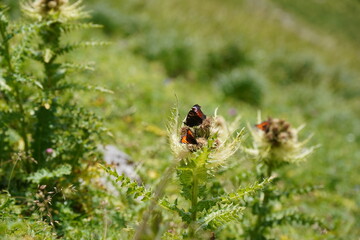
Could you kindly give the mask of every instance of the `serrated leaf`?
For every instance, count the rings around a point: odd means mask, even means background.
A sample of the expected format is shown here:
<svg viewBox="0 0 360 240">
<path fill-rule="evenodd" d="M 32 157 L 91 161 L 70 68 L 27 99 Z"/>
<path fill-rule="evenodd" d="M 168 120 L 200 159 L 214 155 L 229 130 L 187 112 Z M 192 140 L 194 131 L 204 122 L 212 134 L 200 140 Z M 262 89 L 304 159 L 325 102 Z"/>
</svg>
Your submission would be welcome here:
<svg viewBox="0 0 360 240">
<path fill-rule="evenodd" d="M 31 83 L 40 88 L 40 89 L 44 89 L 43 88 L 42 84 L 38 81 L 30 77 L 21 75 L 22 74 L 13 74 L 12 76 L 14 77 L 17 82 L 24 83 Z"/>
<path fill-rule="evenodd" d="M 308 186 L 288 189 L 283 192 L 279 194 L 278 193 L 279 197 L 288 197 L 286 198 L 296 195 L 301 195 L 313 192 L 314 191 L 318 190 L 323 188 L 323 186 L 314 185 L 310 185 Z"/>
<path fill-rule="evenodd" d="M 264 224 L 264 225 L 272 227 L 273 225 L 298 224 L 308 226 L 317 225 L 323 231 L 327 231 L 328 227 L 323 223 L 323 221 L 316 217 L 307 215 L 299 212 L 295 210 L 285 210 L 287 211 L 277 212 L 272 214 L 266 217 Z"/>
<path fill-rule="evenodd" d="M 183 209 L 179 209 L 177 206 L 177 199 L 176 199 L 174 204 L 170 204 L 166 199 L 162 199 L 159 201 L 159 205 L 168 210 L 175 212 L 177 212 L 184 222 L 190 223 L 192 221 L 191 217 L 191 213 L 189 212 L 184 211 Z"/>
<path fill-rule="evenodd" d="M 271 182 L 272 178 L 266 178 L 268 179 L 264 179 L 261 183 L 255 183 L 247 187 L 238 189 L 237 191 L 224 195 L 219 198 L 222 199 L 218 202 L 226 203 L 237 202 L 243 200 L 247 196 L 253 195 L 253 194 L 262 189 L 268 184 Z"/>
<path fill-rule="evenodd" d="M 102 28 L 103 26 L 98 24 L 88 23 L 64 23 L 66 24 L 62 24 L 61 29 L 63 32 L 67 32 L 80 29 L 97 28 Z"/>
<path fill-rule="evenodd" d="M 201 226 L 199 227 L 203 228 L 207 228 L 216 229 L 232 221 L 240 221 L 240 215 L 244 210 L 246 208 L 238 205 L 231 204 L 227 204 L 229 205 L 225 205 L 221 206 L 221 209 L 213 210 L 208 214 L 199 220 L 198 222 Z"/>
<path fill-rule="evenodd" d="M 106 42 L 102 41 L 101 42 L 91 41 L 87 41 L 89 42 L 84 42 L 68 44 L 63 47 L 59 48 L 56 52 L 56 55 L 63 55 L 67 53 L 71 52 L 76 49 L 83 47 L 96 47 L 110 45 L 110 42 Z"/>
<path fill-rule="evenodd" d="M 32 174 L 26 178 L 29 181 L 36 184 L 39 184 L 43 179 L 58 178 L 62 176 L 71 174 L 71 169 L 72 169 L 71 165 L 67 164 L 62 164 L 64 165 L 60 165 L 57 169 L 52 171 L 48 169 L 43 168 Z"/>
<path fill-rule="evenodd" d="M 144 186 L 140 185 L 135 181 L 124 175 L 125 174 L 120 175 L 114 170 L 109 167 L 106 167 L 100 164 L 99 164 L 101 168 L 105 170 L 108 174 L 114 177 L 114 181 L 116 182 L 120 182 L 121 187 L 126 188 L 127 188 L 127 194 L 132 195 L 136 198 L 138 197 L 142 197 L 141 201 L 144 201 L 149 200 L 152 194 L 151 190 L 145 188 Z"/>
</svg>

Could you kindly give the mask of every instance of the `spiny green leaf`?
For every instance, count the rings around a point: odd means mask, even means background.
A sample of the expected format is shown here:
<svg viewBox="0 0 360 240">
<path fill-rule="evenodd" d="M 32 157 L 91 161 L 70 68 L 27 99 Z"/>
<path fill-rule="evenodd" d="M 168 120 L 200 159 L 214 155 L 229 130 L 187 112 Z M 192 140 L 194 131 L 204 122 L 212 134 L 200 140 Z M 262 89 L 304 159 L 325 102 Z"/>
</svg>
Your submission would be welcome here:
<svg viewBox="0 0 360 240">
<path fill-rule="evenodd" d="M 17 74 L 12 74 L 12 75 L 17 82 L 24 83 L 29 83 L 33 84 L 38 87 L 38 88 L 43 89 L 43 88 L 42 84 L 38 81 L 28 76 L 25 76 L 21 74 L 19 74 L 15 73 Z"/>
<path fill-rule="evenodd" d="M 233 204 L 227 204 L 222 206 L 219 208 L 221 209 L 213 210 L 208 214 L 199 220 L 198 222 L 201 226 L 201 228 L 207 228 L 216 229 L 232 221 L 240 221 L 240 214 L 244 211 L 245 207 Z"/>
<path fill-rule="evenodd" d="M 101 168 L 102 168 L 109 174 L 115 178 L 115 182 L 120 182 L 121 187 L 127 188 L 127 194 L 134 195 L 135 198 L 140 197 L 141 195 L 142 199 L 140 200 L 144 201 L 149 200 L 152 194 L 151 190 L 146 189 L 144 186 L 139 186 L 139 184 L 135 181 L 124 175 L 125 174 L 120 175 L 114 170 L 109 167 L 106 167 L 100 164 L 99 164 Z"/>
<path fill-rule="evenodd" d="M 218 203 L 223 203 L 228 204 L 242 201 L 248 196 L 250 196 L 254 194 L 264 188 L 264 186 L 270 183 L 272 179 L 271 178 L 267 178 L 260 183 L 255 183 L 247 187 L 238 189 L 237 191 L 230 193 L 217 197 L 199 201 L 198 206 L 198 210 L 201 211 L 205 209 L 208 209 Z"/>
<path fill-rule="evenodd" d="M 308 186 L 297 188 L 288 189 L 283 192 L 279 194 L 278 193 L 279 197 L 288 197 L 286 198 L 296 195 L 300 195 L 307 194 L 309 193 L 323 188 L 323 186 L 315 185 L 310 185 Z"/>
<path fill-rule="evenodd" d="M 159 201 L 159 205 L 168 210 L 175 212 L 177 212 L 184 222 L 190 223 L 191 221 L 191 213 L 189 212 L 184 211 L 184 210 L 177 207 L 177 201 L 176 199 L 174 204 L 171 204 L 168 200 L 164 199 L 162 199 Z"/>
<path fill-rule="evenodd" d="M 264 224 L 265 225 L 269 227 L 273 227 L 275 225 L 296 224 L 305 225 L 311 226 L 316 225 L 323 231 L 327 231 L 329 229 L 323 222 L 323 221 L 316 217 L 312 216 L 308 216 L 295 210 L 288 210 L 286 211 L 274 213 L 266 217 Z"/>
<path fill-rule="evenodd" d="M 65 175 L 69 175 L 71 172 L 72 167 L 68 164 L 59 165 L 57 169 L 52 171 L 47 169 L 41 169 L 27 177 L 27 180 L 33 183 L 39 184 L 43 179 L 56 178 L 58 178 Z"/>
<path fill-rule="evenodd" d="M 105 46 L 110 44 L 110 42 L 100 42 L 91 41 L 87 42 L 83 42 L 70 44 L 65 45 L 65 46 L 60 48 L 55 51 L 56 55 L 63 55 L 72 51 L 78 48 L 85 47 L 92 47 L 101 46 Z"/>
<path fill-rule="evenodd" d="M 102 28 L 103 26 L 98 24 L 88 23 L 65 23 L 67 24 L 62 24 L 61 29 L 64 33 L 66 33 L 70 31 L 82 29 L 97 28 Z"/>
<path fill-rule="evenodd" d="M 236 191 L 225 195 L 220 197 L 221 198 L 221 202 L 224 203 L 238 202 L 239 201 L 244 200 L 245 197 L 248 196 L 252 195 L 258 191 L 264 188 L 264 186 L 270 183 L 272 179 L 273 178 L 266 178 L 268 179 L 264 179 L 261 183 L 255 183 L 247 187 L 243 188 L 240 189 Z"/>
<path fill-rule="evenodd" d="M 69 62 L 61 64 L 61 67 L 68 70 L 72 69 L 73 70 L 77 70 L 82 71 L 86 70 L 93 71 L 94 69 L 94 64 L 92 63 L 84 64 L 80 64 L 70 63 Z"/>
</svg>

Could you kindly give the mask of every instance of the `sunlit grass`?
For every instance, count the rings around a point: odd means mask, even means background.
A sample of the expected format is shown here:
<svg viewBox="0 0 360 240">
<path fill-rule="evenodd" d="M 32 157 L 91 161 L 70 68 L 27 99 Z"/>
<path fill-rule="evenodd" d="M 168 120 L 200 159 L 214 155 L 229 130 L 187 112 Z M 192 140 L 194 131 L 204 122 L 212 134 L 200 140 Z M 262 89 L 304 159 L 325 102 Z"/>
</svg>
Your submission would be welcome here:
<svg viewBox="0 0 360 240">
<path fill-rule="evenodd" d="M 356 92 L 360 75 L 358 71 L 359 55 L 358 45 L 353 41 L 357 36 L 346 30 L 342 31 L 343 25 L 332 24 L 330 20 L 337 17 L 343 19 L 344 15 L 333 12 L 326 18 L 319 17 L 319 22 L 312 21 L 314 15 L 320 15 L 321 8 L 317 8 L 308 14 L 298 12 L 302 5 L 292 5 L 279 0 L 273 2 L 282 2 L 283 9 L 292 9 L 297 15 L 290 14 L 276 5 L 261 1 L 220 1 L 212 0 L 204 1 L 176 0 L 172 1 L 155 0 L 146 2 L 124 3 L 120 4 L 116 1 L 109 1 L 115 14 L 126 9 L 121 7 L 127 4 L 128 14 L 139 20 L 140 24 L 146 22 L 144 29 L 125 38 L 120 29 L 115 29 L 109 34 L 101 30 L 89 31 L 84 34 L 73 34 L 85 38 L 94 37 L 112 42 L 109 46 L 84 51 L 80 54 L 71 56 L 75 62 L 85 62 L 90 59 L 96 61 L 96 71 L 84 73 L 77 79 L 87 86 L 100 86 L 114 93 L 105 93 L 98 91 L 77 93 L 74 99 L 83 105 L 89 107 L 105 120 L 105 125 L 111 130 L 113 137 L 108 138 L 104 142 L 118 145 L 123 150 L 131 155 L 144 182 L 149 183 L 157 182 L 165 169 L 172 161 L 165 132 L 167 119 L 173 106 L 178 104 L 180 115 L 184 117 L 191 106 L 196 103 L 201 105 L 205 113 L 220 106 L 219 113 L 229 119 L 234 118 L 234 110 L 245 120 L 255 125 L 257 112 L 261 110 L 263 116 L 279 117 L 286 119 L 295 126 L 306 123 L 305 135 L 315 133 L 310 143 L 321 145 L 307 163 L 298 168 L 286 169 L 281 173 L 287 176 L 293 184 L 313 183 L 323 185 L 324 189 L 304 202 L 296 198 L 294 202 L 306 211 L 326 218 L 330 222 L 334 224 L 333 238 L 350 239 L 359 235 L 358 207 L 360 200 L 358 175 L 360 152 L 359 98 Z M 255 107 L 239 101 L 224 98 L 217 85 L 209 81 L 198 81 L 198 72 L 207 53 L 215 49 L 220 49 L 230 42 L 238 42 L 247 48 L 254 62 L 252 67 L 266 78 L 261 105 Z M 142 38 L 147 38 L 152 29 L 165 41 L 174 32 L 185 40 L 189 42 L 193 50 L 194 60 L 188 75 L 170 79 L 162 63 L 158 61 L 149 61 L 140 55 L 134 53 L 133 48 Z M 280 84 L 271 65 L 278 56 L 286 63 L 289 56 L 297 60 L 304 54 L 313 60 L 315 65 L 321 67 L 319 83 L 314 85 L 307 82 Z M 334 89 L 330 87 L 330 79 L 336 67 L 353 72 L 354 77 L 349 80 L 351 88 L 355 89 L 355 96 L 346 98 L 334 91 L 344 92 L 342 88 Z M 302 228 L 295 230 L 285 227 L 277 232 L 284 239 L 323 239 Z M 247 164 L 237 163 L 235 158 L 234 164 L 240 173 Z M 170 183 L 169 192 L 174 193 L 173 188 Z M 338 9 L 334 2 L 331 8 Z M 343 22 L 348 22 L 347 17 Z"/>
</svg>

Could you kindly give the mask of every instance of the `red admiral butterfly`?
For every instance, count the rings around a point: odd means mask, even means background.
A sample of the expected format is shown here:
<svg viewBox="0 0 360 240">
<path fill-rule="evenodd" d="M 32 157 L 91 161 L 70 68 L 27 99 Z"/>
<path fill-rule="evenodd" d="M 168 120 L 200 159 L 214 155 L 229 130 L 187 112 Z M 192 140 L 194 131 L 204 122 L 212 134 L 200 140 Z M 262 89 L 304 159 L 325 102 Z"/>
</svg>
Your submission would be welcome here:
<svg viewBox="0 0 360 240">
<path fill-rule="evenodd" d="M 186 125 L 190 127 L 198 126 L 198 125 L 202 124 L 203 120 L 207 119 L 206 118 L 206 116 L 201 110 L 201 106 L 200 106 L 197 104 L 195 104 L 191 109 L 188 114 L 184 123 Z"/>
<path fill-rule="evenodd" d="M 190 129 L 187 129 L 185 134 L 181 136 L 181 140 L 180 141 L 181 143 L 192 144 L 197 144 L 197 140 L 195 139 L 194 134 Z"/>
</svg>

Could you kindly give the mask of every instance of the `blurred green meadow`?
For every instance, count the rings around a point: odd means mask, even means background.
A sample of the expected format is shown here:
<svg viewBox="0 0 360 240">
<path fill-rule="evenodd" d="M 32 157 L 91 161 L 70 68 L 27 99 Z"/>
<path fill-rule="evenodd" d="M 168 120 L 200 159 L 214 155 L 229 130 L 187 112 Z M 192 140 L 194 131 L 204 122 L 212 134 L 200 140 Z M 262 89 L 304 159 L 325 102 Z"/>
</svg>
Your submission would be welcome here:
<svg viewBox="0 0 360 240">
<path fill-rule="evenodd" d="M 264 119 L 269 116 L 285 119 L 294 126 L 306 125 L 300 136 L 303 140 L 313 133 L 309 145 L 320 145 L 305 163 L 281 169 L 291 185 L 297 186 L 308 184 L 323 185 L 322 189 L 304 198 L 294 198 L 290 204 L 323 219 L 331 226 L 329 232 L 323 235 L 304 227 L 294 228 L 285 226 L 276 230 L 277 239 L 358 239 L 360 235 L 360 72 L 360 1 L 354 0 L 337 1 L 333 0 L 290 1 L 278 0 L 222 0 L 193 1 L 187 0 L 157 0 L 141 1 L 107 0 L 101 1 L 89 0 L 84 3 L 91 16 L 89 21 L 103 25 L 103 28 L 71 33 L 66 41 L 86 39 L 109 41 L 110 45 L 83 49 L 68 56 L 75 62 L 95 62 L 95 72 L 86 71 L 76 76 L 76 81 L 84 85 L 97 85 L 114 93 L 100 92 L 75 92 L 74 101 L 96 113 L 113 135 L 103 143 L 115 145 L 131 157 L 144 184 L 153 187 L 173 160 L 167 141 L 166 129 L 171 109 L 177 105 L 182 119 L 194 104 L 200 104 L 205 114 L 211 115 L 215 108 L 227 119 L 231 120 L 241 114 L 241 127 L 256 124 L 259 110 Z M 81 230 L 72 230 L 77 239 L 117 239 L 117 231 L 126 231 L 113 228 L 110 221 L 107 235 L 101 236 L 80 234 Z M 239 175 L 250 163 L 241 160 L 243 154 L 237 153 L 232 161 Z M 18 1 L 6 0 L 11 8 L 11 18 L 16 19 L 20 16 Z M 102 193 L 95 197 L 116 202 L 116 198 Z M 105 225 L 97 225 L 84 230 L 101 232 Z M 113 225 L 129 229 L 128 225 L 119 221 Z M 245 144 L 250 145 L 249 133 Z"/>
</svg>

